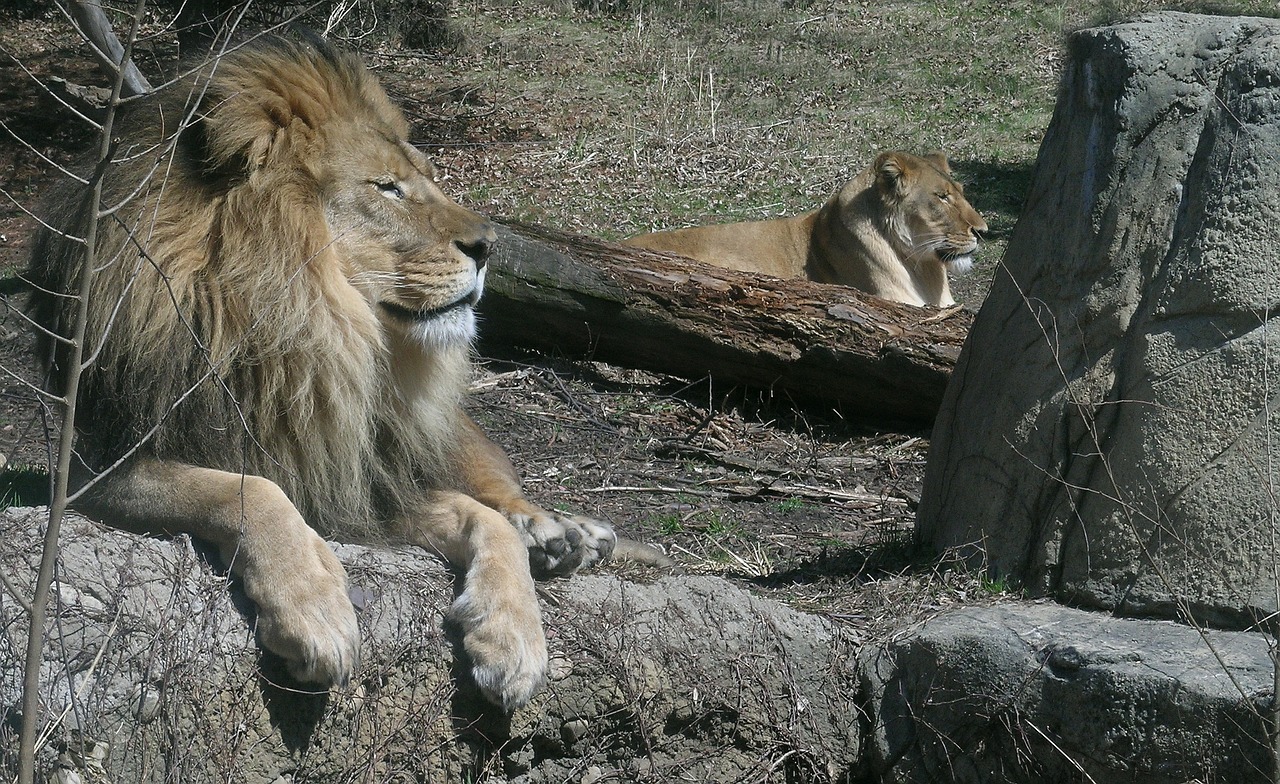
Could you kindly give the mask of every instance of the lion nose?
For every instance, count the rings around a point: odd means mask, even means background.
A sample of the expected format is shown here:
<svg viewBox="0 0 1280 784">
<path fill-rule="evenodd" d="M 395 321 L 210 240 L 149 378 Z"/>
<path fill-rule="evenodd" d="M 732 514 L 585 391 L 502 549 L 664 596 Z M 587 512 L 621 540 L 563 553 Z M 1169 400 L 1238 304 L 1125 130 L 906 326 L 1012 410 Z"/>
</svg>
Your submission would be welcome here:
<svg viewBox="0 0 1280 784">
<path fill-rule="evenodd" d="M 459 250 L 474 261 L 477 271 L 483 269 L 492 250 L 496 238 L 491 229 L 490 231 L 481 236 L 464 240 L 456 240 L 455 244 Z"/>
<path fill-rule="evenodd" d="M 481 269 L 485 266 L 487 257 L 491 254 L 492 243 L 488 238 L 468 241 L 456 241 L 455 244 L 465 255 L 471 258 L 475 262 L 477 270 Z"/>
</svg>

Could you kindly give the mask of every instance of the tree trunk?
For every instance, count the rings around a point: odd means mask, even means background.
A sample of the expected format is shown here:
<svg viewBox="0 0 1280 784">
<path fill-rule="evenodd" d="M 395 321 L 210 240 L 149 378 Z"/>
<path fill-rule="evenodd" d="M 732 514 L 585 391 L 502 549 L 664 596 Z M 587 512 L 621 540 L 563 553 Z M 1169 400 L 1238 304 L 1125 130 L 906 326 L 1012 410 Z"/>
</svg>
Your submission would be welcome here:
<svg viewBox="0 0 1280 784">
<path fill-rule="evenodd" d="M 494 345 L 514 345 L 693 378 L 711 377 L 717 382 L 769 390 L 803 405 L 833 406 L 850 415 L 928 425 L 932 421 L 973 316 L 958 307 L 940 310 L 888 302 L 848 288 L 794 280 L 781 280 L 707 266 L 667 254 L 620 246 L 537 227 L 514 224 L 500 228 L 500 240 L 482 306 L 484 339 Z"/>
<path fill-rule="evenodd" d="M 116 36 L 99 0 L 77 0 L 69 5 L 69 9 L 82 34 L 91 44 L 92 52 L 108 75 L 112 76 L 124 68 L 122 96 L 142 95 L 151 92 L 151 85 L 131 60 L 125 58 L 124 47 Z"/>
</svg>

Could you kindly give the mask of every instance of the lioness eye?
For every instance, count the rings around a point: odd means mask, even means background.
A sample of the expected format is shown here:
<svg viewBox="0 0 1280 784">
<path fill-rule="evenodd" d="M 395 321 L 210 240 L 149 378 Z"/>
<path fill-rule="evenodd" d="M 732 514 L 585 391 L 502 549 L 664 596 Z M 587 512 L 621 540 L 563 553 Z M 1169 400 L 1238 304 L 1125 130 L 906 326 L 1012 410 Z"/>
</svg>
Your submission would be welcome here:
<svg viewBox="0 0 1280 784">
<path fill-rule="evenodd" d="M 383 196 L 397 200 L 402 200 L 404 197 L 404 193 L 400 186 L 394 182 L 388 181 L 375 181 L 373 184 Z"/>
<path fill-rule="evenodd" d="M 950 202 L 950 194 L 943 192 L 937 194 L 937 196 L 941 201 L 946 202 Z"/>
</svg>

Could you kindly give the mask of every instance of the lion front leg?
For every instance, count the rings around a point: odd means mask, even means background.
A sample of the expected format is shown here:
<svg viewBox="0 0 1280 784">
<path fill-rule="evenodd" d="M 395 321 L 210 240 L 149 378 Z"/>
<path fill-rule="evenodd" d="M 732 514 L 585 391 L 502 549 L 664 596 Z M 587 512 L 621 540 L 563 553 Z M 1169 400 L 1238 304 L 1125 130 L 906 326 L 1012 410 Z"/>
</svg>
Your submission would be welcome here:
<svg viewBox="0 0 1280 784">
<path fill-rule="evenodd" d="M 450 615 L 462 628 L 464 649 L 470 659 L 474 680 L 488 699 L 509 712 L 526 704 L 545 681 L 548 656 L 539 608 L 525 548 L 518 535 L 500 513 L 461 493 L 436 492 L 416 520 L 406 521 L 402 534 L 412 543 L 435 551 L 464 573 L 464 589 L 451 607 Z"/>
<path fill-rule="evenodd" d="M 345 685 L 358 665 L 359 633 L 355 611 L 349 598 L 345 570 L 325 541 L 310 527 L 278 486 L 265 478 L 142 458 L 103 477 L 83 494 L 75 508 L 110 525 L 153 535 L 187 534 L 214 545 L 257 609 L 256 635 L 262 646 L 285 659 L 291 674 L 300 681 L 324 686 Z"/>
</svg>

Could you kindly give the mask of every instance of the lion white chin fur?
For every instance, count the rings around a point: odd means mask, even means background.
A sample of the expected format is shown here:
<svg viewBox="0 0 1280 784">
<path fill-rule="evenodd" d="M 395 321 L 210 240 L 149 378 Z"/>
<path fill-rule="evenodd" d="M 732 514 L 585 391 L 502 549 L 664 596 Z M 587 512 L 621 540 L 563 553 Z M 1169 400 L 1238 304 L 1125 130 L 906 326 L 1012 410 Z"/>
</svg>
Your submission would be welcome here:
<svg viewBox="0 0 1280 784">
<path fill-rule="evenodd" d="M 447 311 L 429 320 L 416 322 L 408 329 L 410 338 L 428 352 L 439 350 L 449 351 L 469 347 L 477 337 L 478 332 L 474 304 L 480 300 L 484 289 L 486 270 L 482 267 L 477 272 L 471 298 L 472 304 Z"/>
<path fill-rule="evenodd" d="M 477 335 L 477 322 L 474 310 L 471 306 L 464 306 L 449 311 L 426 321 L 415 322 L 409 329 L 409 337 L 427 352 L 444 351 L 468 347 Z"/>
</svg>

